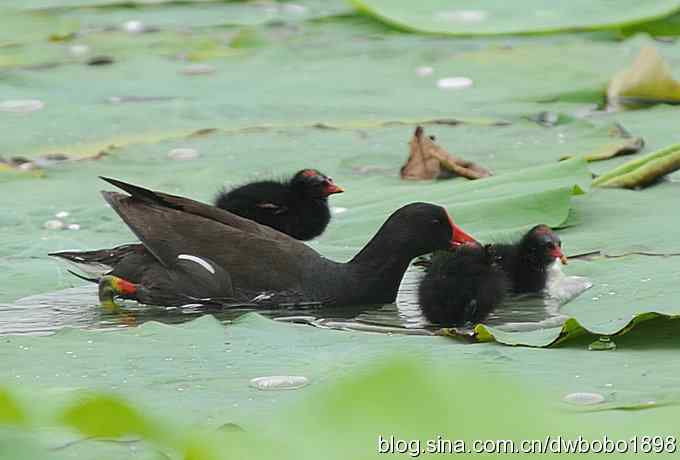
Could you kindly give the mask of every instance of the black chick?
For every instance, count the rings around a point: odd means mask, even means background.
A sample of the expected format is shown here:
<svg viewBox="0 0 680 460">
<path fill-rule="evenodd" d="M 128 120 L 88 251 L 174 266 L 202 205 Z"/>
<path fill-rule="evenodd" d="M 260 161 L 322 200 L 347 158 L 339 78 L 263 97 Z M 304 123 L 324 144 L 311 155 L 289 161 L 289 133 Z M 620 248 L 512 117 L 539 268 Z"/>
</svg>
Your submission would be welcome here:
<svg viewBox="0 0 680 460">
<path fill-rule="evenodd" d="M 307 169 L 297 172 L 289 181 L 275 181 L 271 180 L 254 182 L 228 190 L 221 191 L 215 199 L 215 206 L 273 228 L 299 240 L 309 240 L 322 234 L 330 221 L 330 212 L 327 199 L 329 195 L 344 192 L 342 188 L 335 184 L 331 178 L 313 169 Z"/>
<path fill-rule="evenodd" d="M 480 323 L 504 300 L 508 286 L 507 275 L 498 264 L 498 258 L 493 245 L 466 244 L 451 252 L 440 252 L 435 254 L 425 276 L 419 286 L 418 293 L 420 308 L 429 322 L 445 326 L 459 326 L 468 323 Z"/>
<path fill-rule="evenodd" d="M 495 244 L 495 250 L 501 266 L 510 280 L 512 291 L 516 293 L 533 293 L 542 291 L 546 285 L 548 274 L 548 268 L 557 258 L 565 265 L 567 260 L 562 251 L 560 238 L 547 225 L 537 225 L 527 232 L 516 244 Z"/>
</svg>

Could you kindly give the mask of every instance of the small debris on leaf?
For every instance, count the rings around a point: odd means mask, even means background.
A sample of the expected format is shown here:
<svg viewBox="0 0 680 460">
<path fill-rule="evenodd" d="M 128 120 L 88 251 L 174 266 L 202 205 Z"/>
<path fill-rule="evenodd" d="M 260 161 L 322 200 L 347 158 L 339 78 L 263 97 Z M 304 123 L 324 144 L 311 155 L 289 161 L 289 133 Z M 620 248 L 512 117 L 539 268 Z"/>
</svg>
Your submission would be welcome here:
<svg viewBox="0 0 680 460">
<path fill-rule="evenodd" d="M 180 73 L 188 76 L 203 75 L 211 74 L 215 72 L 215 67 L 211 65 L 207 64 L 193 64 L 181 69 Z"/>
<path fill-rule="evenodd" d="M 449 153 L 441 147 L 434 143 L 434 136 L 429 137 L 424 135 L 424 129 L 418 125 L 410 142 L 410 150 L 409 157 L 401 169 L 400 174 L 402 179 L 409 180 L 428 180 L 453 176 L 460 176 L 470 179 L 478 179 L 490 176 L 494 174 L 485 168 L 470 161 L 465 160 Z"/>
<path fill-rule="evenodd" d="M 97 66 L 110 65 L 114 63 L 114 59 L 112 57 L 108 56 L 101 55 L 99 56 L 95 56 L 87 60 L 86 64 L 90 66 Z"/>
</svg>

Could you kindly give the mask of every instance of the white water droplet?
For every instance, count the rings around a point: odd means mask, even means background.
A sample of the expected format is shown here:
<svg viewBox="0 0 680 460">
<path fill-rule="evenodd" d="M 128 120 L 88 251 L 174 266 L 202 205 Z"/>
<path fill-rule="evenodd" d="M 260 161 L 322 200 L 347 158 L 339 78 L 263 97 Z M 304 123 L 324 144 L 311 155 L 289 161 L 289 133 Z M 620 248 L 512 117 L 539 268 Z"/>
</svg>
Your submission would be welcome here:
<svg viewBox="0 0 680 460">
<path fill-rule="evenodd" d="M 182 161 L 195 159 L 199 156 L 199 152 L 197 150 L 189 148 L 177 148 L 172 150 L 168 153 L 168 157 L 174 160 L 178 160 Z"/>
<path fill-rule="evenodd" d="M 144 25 L 141 21 L 135 20 L 131 20 L 124 23 L 123 27 L 125 31 L 132 34 L 143 33 L 146 29 Z"/>
<path fill-rule="evenodd" d="M 69 212 L 65 211 L 62 211 L 55 214 L 55 217 L 59 219 L 63 219 L 69 216 Z"/>
<path fill-rule="evenodd" d="M 6 100 L 1 102 L 0 103 L 0 112 L 23 113 L 27 113 L 43 109 L 45 105 L 42 101 L 38 100 Z"/>
<path fill-rule="evenodd" d="M 63 229 L 64 225 L 64 223 L 60 220 L 48 220 L 44 225 L 45 228 L 51 230 L 58 230 Z"/>
<path fill-rule="evenodd" d="M 287 3 L 282 6 L 282 11 L 286 13 L 297 14 L 303 14 L 308 10 L 305 6 L 297 4 L 291 3 Z"/>
<path fill-rule="evenodd" d="M 563 401 L 571 404 L 582 405 L 588 405 L 597 404 L 601 403 L 605 401 L 605 397 L 599 393 L 577 392 L 564 396 Z"/>
<path fill-rule="evenodd" d="M 450 77 L 446 78 L 440 79 L 437 82 L 437 86 L 441 89 L 447 89 L 445 90 L 454 89 L 462 89 L 470 87 L 473 85 L 473 81 L 469 78 L 465 77 Z"/>
<path fill-rule="evenodd" d="M 480 10 L 452 10 L 450 11 L 442 11 L 435 13 L 435 19 L 444 22 L 456 22 L 471 23 L 484 21 L 488 15 L 486 11 Z"/>
<path fill-rule="evenodd" d="M 72 224 L 70 224 L 66 227 L 70 230 L 74 230 L 75 231 L 80 230 L 81 227 L 80 224 L 74 223 Z"/>
<path fill-rule="evenodd" d="M 421 66 L 416 69 L 416 75 L 420 77 L 424 77 L 429 76 L 433 74 L 434 70 L 432 67 L 428 66 Z"/>
<path fill-rule="evenodd" d="M 306 386 L 309 382 L 307 378 L 302 376 L 268 376 L 264 377 L 253 378 L 250 382 L 250 386 L 260 390 L 275 390 L 298 389 Z"/>
<path fill-rule="evenodd" d="M 80 44 L 74 44 L 69 47 L 69 51 L 71 55 L 78 57 L 79 56 L 83 56 L 89 53 L 90 49 L 90 47 L 86 45 Z"/>
</svg>

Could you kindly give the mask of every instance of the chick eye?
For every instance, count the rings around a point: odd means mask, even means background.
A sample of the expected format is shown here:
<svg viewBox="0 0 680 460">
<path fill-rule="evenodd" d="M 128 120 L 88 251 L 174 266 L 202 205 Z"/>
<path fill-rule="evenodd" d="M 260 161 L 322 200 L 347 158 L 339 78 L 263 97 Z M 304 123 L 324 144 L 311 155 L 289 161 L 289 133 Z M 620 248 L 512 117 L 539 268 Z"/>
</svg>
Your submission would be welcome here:
<svg viewBox="0 0 680 460">
<path fill-rule="evenodd" d="M 436 224 L 441 224 L 444 222 L 440 219 L 433 219 L 431 222 L 431 223 Z"/>
</svg>

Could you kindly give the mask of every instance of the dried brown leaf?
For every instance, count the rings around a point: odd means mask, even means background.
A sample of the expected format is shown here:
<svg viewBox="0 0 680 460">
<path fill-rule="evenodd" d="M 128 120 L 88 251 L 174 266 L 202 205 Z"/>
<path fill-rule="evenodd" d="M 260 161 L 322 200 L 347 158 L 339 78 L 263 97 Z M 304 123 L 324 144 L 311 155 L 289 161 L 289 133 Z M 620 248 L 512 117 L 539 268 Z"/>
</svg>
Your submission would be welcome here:
<svg viewBox="0 0 680 460">
<path fill-rule="evenodd" d="M 401 169 L 400 174 L 402 179 L 409 180 L 428 180 L 445 177 L 450 173 L 470 179 L 478 179 L 491 176 L 492 172 L 481 166 L 451 154 L 434 142 L 434 136 L 425 136 L 423 127 L 418 126 L 410 143 L 410 151 L 408 159 Z"/>
</svg>

